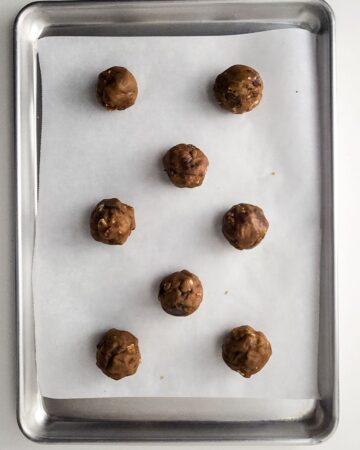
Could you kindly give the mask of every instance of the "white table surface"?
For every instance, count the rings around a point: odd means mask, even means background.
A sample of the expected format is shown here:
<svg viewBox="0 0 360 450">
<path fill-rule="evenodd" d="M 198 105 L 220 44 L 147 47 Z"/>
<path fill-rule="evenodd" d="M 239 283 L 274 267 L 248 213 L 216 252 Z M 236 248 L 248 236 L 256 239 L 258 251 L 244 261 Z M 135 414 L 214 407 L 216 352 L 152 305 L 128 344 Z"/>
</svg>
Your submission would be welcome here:
<svg viewBox="0 0 360 450">
<path fill-rule="evenodd" d="M 360 0 L 329 0 L 336 16 L 337 80 L 337 192 L 339 287 L 340 337 L 340 422 L 337 430 L 331 438 L 320 445 L 322 449 L 334 450 L 339 448 L 350 450 L 360 449 L 359 405 L 360 395 L 360 290 L 358 267 L 358 253 L 360 246 L 360 234 L 357 228 L 360 223 L 360 212 L 358 196 L 360 192 L 360 178 L 359 174 L 360 158 L 360 89 L 357 85 L 360 81 L 360 58 L 357 44 L 360 43 Z M 19 450 L 33 449 L 40 445 L 31 442 L 23 436 L 17 425 L 16 416 L 15 289 L 15 231 L 14 218 L 15 210 L 13 124 L 13 82 L 12 33 L 13 21 L 18 11 L 28 2 L 24 0 L 0 0 L 0 210 L 1 214 L 0 229 L 0 450 L 13 448 Z M 130 446 L 81 444 L 79 445 L 55 445 L 57 450 L 67 450 L 91 448 L 102 449 L 113 447 L 130 448 Z M 251 446 L 253 450 L 267 448 L 260 446 Z M 41 444 L 41 448 L 46 449 L 54 446 Z M 160 446 L 164 449 L 172 449 L 176 446 Z M 182 446 L 188 450 L 193 446 Z M 283 445 L 281 449 L 292 448 Z M 298 449 L 307 447 L 294 447 Z"/>
</svg>

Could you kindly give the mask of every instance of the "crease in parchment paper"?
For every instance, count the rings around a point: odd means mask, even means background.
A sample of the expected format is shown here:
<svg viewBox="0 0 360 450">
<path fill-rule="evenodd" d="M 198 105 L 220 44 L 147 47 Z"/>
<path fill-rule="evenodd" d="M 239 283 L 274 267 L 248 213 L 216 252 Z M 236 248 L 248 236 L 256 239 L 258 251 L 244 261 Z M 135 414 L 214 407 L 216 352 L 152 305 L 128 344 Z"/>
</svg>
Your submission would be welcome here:
<svg viewBox="0 0 360 450">
<path fill-rule="evenodd" d="M 315 36 L 305 30 L 280 30 L 237 36 L 173 37 L 48 37 L 40 40 L 38 46 L 42 80 L 43 115 L 36 245 L 33 275 L 38 379 L 42 395 L 53 398 L 140 397 L 219 397 L 312 398 L 317 396 L 317 355 L 320 230 L 320 170 L 315 52 Z M 212 85 L 217 74 L 236 62 L 253 66 L 263 77 L 264 93 L 260 105 L 249 114 L 235 115 L 220 109 L 213 98 Z M 245 379 L 224 364 L 221 357 L 221 344 L 224 334 L 232 328 L 246 323 L 265 333 L 271 342 L 273 354 L 265 368 L 250 379 Z M 104 376 L 95 364 L 96 343 L 103 332 L 113 327 L 130 331 L 139 338 L 142 362 L 136 375 L 117 382 Z M 89 213 L 100 199 L 116 197 L 135 208 L 137 227 L 124 246 L 107 246 L 94 241 L 89 234 Z M 256 249 L 236 252 L 221 234 L 221 217 L 228 208 L 240 201 L 262 206 L 270 224 L 268 235 Z M 163 312 L 157 299 L 158 284 L 164 275 L 185 268 L 197 274 L 204 285 L 204 300 L 197 312 L 186 318 L 173 317 Z M 162 168 L 161 158 L 170 147 L 181 142 L 194 144 L 205 152 L 211 162 L 203 186 L 195 189 L 180 189 L 172 186 Z M 137 103 L 126 111 L 108 113 L 95 101 L 96 74 L 113 65 L 126 66 L 135 76 L 140 87 Z"/>
</svg>

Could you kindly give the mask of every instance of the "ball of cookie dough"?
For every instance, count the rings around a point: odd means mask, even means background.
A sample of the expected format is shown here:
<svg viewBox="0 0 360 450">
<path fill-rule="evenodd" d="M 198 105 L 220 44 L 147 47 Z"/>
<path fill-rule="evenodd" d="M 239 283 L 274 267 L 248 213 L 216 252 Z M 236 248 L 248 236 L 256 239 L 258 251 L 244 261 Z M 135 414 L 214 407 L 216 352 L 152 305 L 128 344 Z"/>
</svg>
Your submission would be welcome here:
<svg viewBox="0 0 360 450">
<path fill-rule="evenodd" d="M 117 380 L 135 374 L 140 363 L 141 357 L 138 345 L 138 339 L 129 332 L 115 329 L 109 329 L 102 337 L 97 346 L 96 361 L 97 366 L 101 369 L 104 374 L 113 379 Z"/>
<path fill-rule="evenodd" d="M 92 211 L 90 219 L 90 231 L 92 236 L 95 240 L 106 244 L 115 245 L 121 245 L 125 243 L 131 233 L 131 231 L 135 229 L 135 224 L 134 209 L 130 206 L 126 205 L 116 198 L 105 199 L 98 203 L 93 211 Z"/>
<path fill-rule="evenodd" d="M 253 248 L 259 244 L 265 236 L 269 226 L 269 224 L 261 208 L 248 204 L 242 203 L 235 205 L 223 216 L 222 229 L 224 235 L 231 245 L 240 250 Z"/>
<path fill-rule="evenodd" d="M 185 144 L 181 143 L 173 147 L 167 152 L 163 158 L 163 162 L 164 168 L 173 184 L 178 187 L 184 188 L 182 187 L 193 188 L 199 186 L 203 183 L 209 164 L 208 159 L 204 153 L 198 148 L 190 144 Z"/>
<path fill-rule="evenodd" d="M 123 67 L 115 66 L 100 73 L 98 77 L 96 95 L 99 102 L 109 111 L 127 109 L 135 103 L 138 93 L 137 81 L 130 71 Z"/>
<path fill-rule="evenodd" d="M 247 379 L 261 370 L 270 358 L 272 351 L 270 343 L 264 334 L 259 331 L 255 331 L 251 326 L 239 326 L 241 327 L 234 328 L 225 338 L 222 348 L 222 355 L 225 362 L 231 369 L 237 372 Z"/>
<path fill-rule="evenodd" d="M 262 79 L 257 71 L 250 67 L 243 65 L 233 65 L 217 76 L 214 86 L 214 93 L 217 100 L 221 107 L 233 113 L 238 114 L 249 112 L 258 105 L 262 97 L 263 85 Z"/>
<path fill-rule="evenodd" d="M 158 298 L 164 311 L 175 316 L 188 316 L 197 310 L 203 298 L 203 290 L 201 282 L 197 276 L 186 270 L 183 270 L 169 275 L 162 280 L 159 291 Z"/>
</svg>

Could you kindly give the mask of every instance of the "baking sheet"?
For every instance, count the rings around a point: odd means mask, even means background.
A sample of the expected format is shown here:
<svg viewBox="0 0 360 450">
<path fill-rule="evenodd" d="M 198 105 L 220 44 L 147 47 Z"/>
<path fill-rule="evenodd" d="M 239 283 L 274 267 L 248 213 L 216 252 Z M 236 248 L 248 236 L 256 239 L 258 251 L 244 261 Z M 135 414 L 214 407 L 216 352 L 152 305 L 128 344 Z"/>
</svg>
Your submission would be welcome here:
<svg viewBox="0 0 360 450">
<path fill-rule="evenodd" d="M 47 37 L 39 42 L 43 109 L 39 200 L 33 277 L 38 377 L 42 395 L 55 398 L 113 397 L 117 396 L 311 398 L 317 396 L 317 347 L 320 223 L 320 173 L 316 91 L 315 36 L 304 30 L 283 30 L 236 36 L 186 37 Z M 215 76 L 234 62 L 252 65 L 261 73 L 264 83 L 264 96 L 260 106 L 250 113 L 240 116 L 224 112 L 214 102 L 211 89 Z M 265 332 L 272 344 L 274 354 L 265 368 L 248 381 L 229 369 L 221 360 L 221 339 L 230 328 L 247 323 Z M 129 330 L 139 337 L 142 361 L 136 375 L 117 382 L 105 377 L 95 365 L 95 346 L 102 333 L 112 327 Z M 92 240 L 87 229 L 90 211 L 99 200 L 115 196 L 135 207 L 137 227 L 124 247 L 106 246 Z M 262 206 L 270 223 L 269 231 L 261 246 L 249 251 L 235 251 L 221 235 L 221 217 L 228 208 L 239 201 Z M 204 283 L 204 300 L 198 312 L 186 318 L 171 317 L 162 311 L 157 300 L 158 285 L 164 275 L 184 268 L 194 271 Z M 192 143 L 204 150 L 211 162 L 204 186 L 191 190 L 174 188 L 162 171 L 161 157 L 168 148 L 180 142 Z M 135 106 L 125 111 L 109 113 L 96 104 L 94 93 L 97 73 L 112 65 L 124 65 L 133 72 L 139 83 L 139 97 Z"/>
</svg>

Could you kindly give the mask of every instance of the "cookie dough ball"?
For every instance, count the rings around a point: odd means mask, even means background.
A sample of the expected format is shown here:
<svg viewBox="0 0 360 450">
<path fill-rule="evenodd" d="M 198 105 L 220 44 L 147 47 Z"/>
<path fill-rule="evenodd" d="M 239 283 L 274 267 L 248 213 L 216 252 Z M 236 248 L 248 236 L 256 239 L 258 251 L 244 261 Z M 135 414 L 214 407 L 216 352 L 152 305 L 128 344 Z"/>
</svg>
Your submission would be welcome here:
<svg viewBox="0 0 360 450">
<path fill-rule="evenodd" d="M 189 144 L 185 144 L 181 143 L 173 147 L 167 152 L 163 158 L 163 162 L 164 168 L 173 184 L 178 187 L 184 188 L 182 187 L 193 188 L 199 186 L 203 183 L 209 164 L 208 159 L 202 151 L 193 145 Z"/>
<path fill-rule="evenodd" d="M 138 93 L 137 81 L 130 71 L 123 67 L 115 66 L 100 73 L 98 77 L 96 95 L 99 102 L 109 111 L 127 109 L 135 103 Z"/>
<path fill-rule="evenodd" d="M 214 93 L 217 100 L 221 107 L 233 113 L 238 114 L 250 111 L 258 105 L 262 97 L 263 85 L 262 79 L 257 71 L 250 67 L 243 65 L 233 65 L 219 75 L 217 77 L 214 86 Z"/>
<path fill-rule="evenodd" d="M 234 328 L 225 338 L 222 348 L 222 355 L 225 362 L 231 369 L 241 374 L 243 377 L 248 378 L 261 370 L 270 358 L 272 351 L 270 343 L 264 334 L 259 331 L 255 331 L 251 326 L 239 326 L 241 327 Z"/>
<path fill-rule="evenodd" d="M 96 361 L 97 366 L 101 369 L 104 374 L 113 379 L 117 380 L 135 374 L 140 363 L 141 357 L 138 345 L 138 339 L 129 332 L 115 329 L 109 329 L 103 336 L 97 346 Z"/>
<path fill-rule="evenodd" d="M 259 244 L 265 236 L 269 226 L 269 224 L 261 208 L 250 204 L 240 203 L 242 204 L 235 205 L 223 216 L 222 229 L 224 235 L 231 245 L 240 250 L 253 248 Z"/>
<path fill-rule="evenodd" d="M 105 199 L 98 203 L 91 214 L 90 221 L 90 231 L 92 236 L 95 240 L 106 244 L 115 245 L 121 245 L 125 243 L 131 233 L 131 231 L 135 229 L 135 224 L 134 209 L 130 206 L 126 205 L 116 198 Z"/>
<path fill-rule="evenodd" d="M 161 281 L 158 298 L 164 311 L 175 316 L 188 316 L 197 310 L 203 298 L 203 290 L 201 282 L 197 276 L 186 270 L 184 270 L 170 274 Z"/>
</svg>

